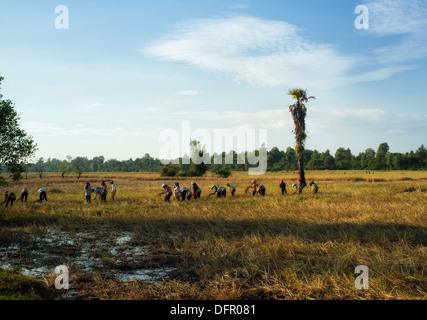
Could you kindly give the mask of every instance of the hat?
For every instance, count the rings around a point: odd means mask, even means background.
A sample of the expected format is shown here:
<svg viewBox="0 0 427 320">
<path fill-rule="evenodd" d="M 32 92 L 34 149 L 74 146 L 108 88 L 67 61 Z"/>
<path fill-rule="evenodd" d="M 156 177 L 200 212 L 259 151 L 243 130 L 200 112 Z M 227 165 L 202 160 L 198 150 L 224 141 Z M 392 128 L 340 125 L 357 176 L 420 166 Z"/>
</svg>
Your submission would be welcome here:
<svg viewBox="0 0 427 320">
<path fill-rule="evenodd" d="M 295 187 L 296 185 L 297 184 L 292 184 L 292 187 Z"/>
<path fill-rule="evenodd" d="M 166 184 L 162 184 L 162 187 L 166 187 L 167 185 Z"/>
</svg>

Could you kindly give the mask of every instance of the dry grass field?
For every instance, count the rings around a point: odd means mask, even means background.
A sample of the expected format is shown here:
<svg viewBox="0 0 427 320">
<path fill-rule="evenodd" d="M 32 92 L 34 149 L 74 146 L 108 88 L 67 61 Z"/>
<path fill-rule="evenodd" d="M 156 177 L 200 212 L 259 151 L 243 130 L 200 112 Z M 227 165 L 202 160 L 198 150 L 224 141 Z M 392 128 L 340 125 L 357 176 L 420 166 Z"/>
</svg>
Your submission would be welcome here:
<svg viewBox="0 0 427 320">
<path fill-rule="evenodd" d="M 211 175 L 196 180 L 203 190 L 201 199 L 182 202 L 165 203 L 159 193 L 163 182 L 171 184 L 176 180 L 166 180 L 155 174 L 86 174 L 78 182 L 74 176 L 63 179 L 57 174 L 46 174 L 42 180 L 32 175 L 18 183 L 1 187 L 19 195 L 25 185 L 30 191 L 29 203 L 23 204 L 18 199 L 12 207 L 0 206 L 0 297 L 4 299 L 52 298 L 34 292 L 34 286 L 25 286 L 25 281 L 39 280 L 54 291 L 55 266 L 66 265 L 70 272 L 70 290 L 61 292 L 60 298 L 77 299 L 211 300 L 284 299 L 427 299 L 427 192 L 427 172 L 403 171 L 368 174 L 364 171 L 306 172 L 308 181 L 314 180 L 320 187 L 318 195 L 312 195 L 308 187 L 302 195 L 292 194 L 291 184 L 298 180 L 297 174 L 292 172 L 270 173 L 256 178 L 267 187 L 267 195 L 263 197 L 244 192 L 253 178 L 244 173 L 234 173 L 227 180 Z M 108 197 L 105 203 L 97 199 L 85 204 L 84 183 L 89 180 L 94 187 L 112 179 L 116 182 L 118 191 L 114 202 Z M 223 198 L 207 197 L 212 184 L 224 184 L 228 181 L 237 187 L 236 196 Z M 369 289 L 355 289 L 355 267 L 362 264 L 369 268 Z M 37 203 L 37 191 L 41 186 L 47 190 L 48 202 Z M 11 270 L 23 265 L 31 277 L 18 278 Z M 281 178 L 288 184 L 288 195 L 282 196 L 279 187 Z M 180 179 L 180 184 L 190 186 L 191 180 Z"/>
</svg>

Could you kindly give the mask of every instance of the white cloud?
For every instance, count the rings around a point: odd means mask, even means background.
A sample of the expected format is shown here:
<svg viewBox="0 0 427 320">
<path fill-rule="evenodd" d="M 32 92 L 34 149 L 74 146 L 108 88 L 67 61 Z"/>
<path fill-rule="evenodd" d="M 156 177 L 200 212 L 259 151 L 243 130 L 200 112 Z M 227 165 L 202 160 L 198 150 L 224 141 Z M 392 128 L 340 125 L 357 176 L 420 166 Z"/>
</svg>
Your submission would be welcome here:
<svg viewBox="0 0 427 320">
<path fill-rule="evenodd" d="M 239 17 L 218 19 L 198 19 L 176 26 L 173 32 L 154 42 L 141 52 L 151 56 L 169 61 L 187 63 L 215 75 L 229 75 L 235 80 L 253 85 L 275 87 L 299 87 L 325 89 L 353 83 L 383 80 L 409 68 L 403 64 L 377 65 L 376 58 L 341 54 L 333 45 L 311 42 L 304 38 L 301 31 L 298 27 L 282 21 L 266 20 L 257 17 Z M 377 24 L 373 23 L 373 34 L 386 34 L 389 23 L 393 25 L 403 23 L 405 17 L 401 14 L 391 23 L 382 13 L 388 16 L 394 14 L 399 8 L 386 11 L 380 3 L 374 3 L 372 11 L 382 18 Z M 424 26 L 424 17 L 419 16 L 410 28 L 395 27 L 391 33 L 404 33 L 416 26 Z M 391 61 L 396 54 L 391 55 L 388 51 L 397 49 L 393 47 L 379 48 L 375 54 Z M 405 46 L 399 46 L 402 50 L 398 55 L 405 55 L 408 50 L 416 52 L 411 54 L 423 55 L 424 53 L 412 49 L 402 49 Z M 357 72 L 360 66 L 371 66 L 371 70 L 364 73 Z M 389 0 L 382 0 L 385 4 Z"/>
<path fill-rule="evenodd" d="M 174 32 L 157 41 L 153 42 L 149 47 L 142 50 L 142 52 L 161 59 L 178 62 L 184 62 L 214 74 L 224 74 L 231 75 L 234 79 L 255 85 L 268 86 L 289 86 L 318 87 L 331 86 L 341 83 L 344 76 L 357 65 L 358 58 L 341 55 L 332 45 L 311 43 L 301 37 L 299 28 L 286 22 L 260 19 L 252 17 L 234 17 L 219 19 L 198 19 L 175 27 Z"/>
<path fill-rule="evenodd" d="M 364 2 L 369 9 L 370 25 L 368 32 L 373 35 L 382 36 L 399 36 L 399 38 L 394 44 L 375 49 L 374 51 L 378 57 L 378 60 L 383 63 L 401 63 L 409 60 L 427 56 L 427 2 L 424 0 L 366 0 Z"/>
</svg>

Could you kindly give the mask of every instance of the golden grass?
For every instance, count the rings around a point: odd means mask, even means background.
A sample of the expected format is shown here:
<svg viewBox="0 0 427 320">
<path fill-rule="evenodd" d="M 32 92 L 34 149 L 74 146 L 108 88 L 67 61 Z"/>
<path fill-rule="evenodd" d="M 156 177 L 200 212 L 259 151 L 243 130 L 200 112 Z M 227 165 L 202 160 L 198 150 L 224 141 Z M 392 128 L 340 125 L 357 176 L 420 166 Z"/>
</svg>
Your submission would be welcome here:
<svg viewBox="0 0 427 320">
<path fill-rule="evenodd" d="M 267 186 L 267 197 L 261 197 L 243 193 L 253 178 L 244 173 L 235 173 L 226 180 L 210 175 L 197 180 L 203 191 L 201 200 L 182 203 L 165 203 L 159 193 L 163 182 L 174 183 L 155 174 L 87 174 L 79 181 L 72 177 L 61 179 L 59 175 L 47 174 L 42 181 L 33 175 L 18 184 L 11 184 L 6 188 L 18 195 L 24 185 L 31 190 L 30 203 L 15 202 L 13 208 L 0 207 L 0 239 L 3 247 L 13 243 L 32 244 L 27 235 L 42 234 L 51 226 L 71 233 L 81 230 L 104 232 L 102 236 L 108 239 L 110 231 L 125 230 L 132 233 L 132 245 L 147 245 L 150 249 L 146 255 L 135 258 L 129 268 L 172 268 L 161 283 L 145 281 L 122 282 L 108 275 L 108 267 L 100 274 L 74 273 L 71 284 L 76 290 L 75 297 L 83 299 L 97 298 L 102 299 L 426 299 L 427 223 L 427 172 L 364 172 L 319 171 L 306 173 L 308 181 L 315 180 L 320 186 L 319 194 L 312 195 L 308 187 L 301 196 L 292 194 L 291 184 L 298 179 L 296 172 L 269 173 L 256 179 Z M 116 182 L 118 192 L 115 201 L 85 203 L 83 188 L 87 180 L 94 186 L 112 179 Z M 229 181 L 238 188 L 236 196 L 223 199 L 207 196 L 211 185 Z M 370 289 L 356 290 L 354 270 L 357 265 L 367 265 L 370 273 Z M 36 192 L 39 187 L 47 188 L 49 202 L 40 204 L 34 202 L 37 198 Z M 288 195 L 282 196 L 279 187 L 281 178 L 288 184 Z M 180 179 L 181 185 L 190 186 L 191 179 Z M 65 193 L 49 193 L 53 188 Z"/>
</svg>

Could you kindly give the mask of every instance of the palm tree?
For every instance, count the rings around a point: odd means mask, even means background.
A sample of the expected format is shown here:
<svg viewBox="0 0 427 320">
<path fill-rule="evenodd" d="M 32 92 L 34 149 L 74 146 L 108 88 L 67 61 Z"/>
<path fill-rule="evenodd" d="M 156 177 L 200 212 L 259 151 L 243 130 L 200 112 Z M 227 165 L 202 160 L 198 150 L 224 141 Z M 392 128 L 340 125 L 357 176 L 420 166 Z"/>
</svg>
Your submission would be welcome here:
<svg viewBox="0 0 427 320">
<path fill-rule="evenodd" d="M 303 158 L 304 144 L 307 136 L 306 133 L 305 119 L 307 112 L 305 104 L 310 99 L 315 99 L 315 97 L 308 97 L 307 99 L 307 94 L 306 90 L 300 89 L 291 89 L 288 94 L 298 101 L 293 105 L 289 106 L 290 111 L 294 122 L 295 127 L 294 131 L 296 143 L 295 151 L 298 157 L 298 164 L 300 181 L 299 185 L 299 195 L 306 185 L 305 175 L 304 171 L 303 162 Z"/>
</svg>

